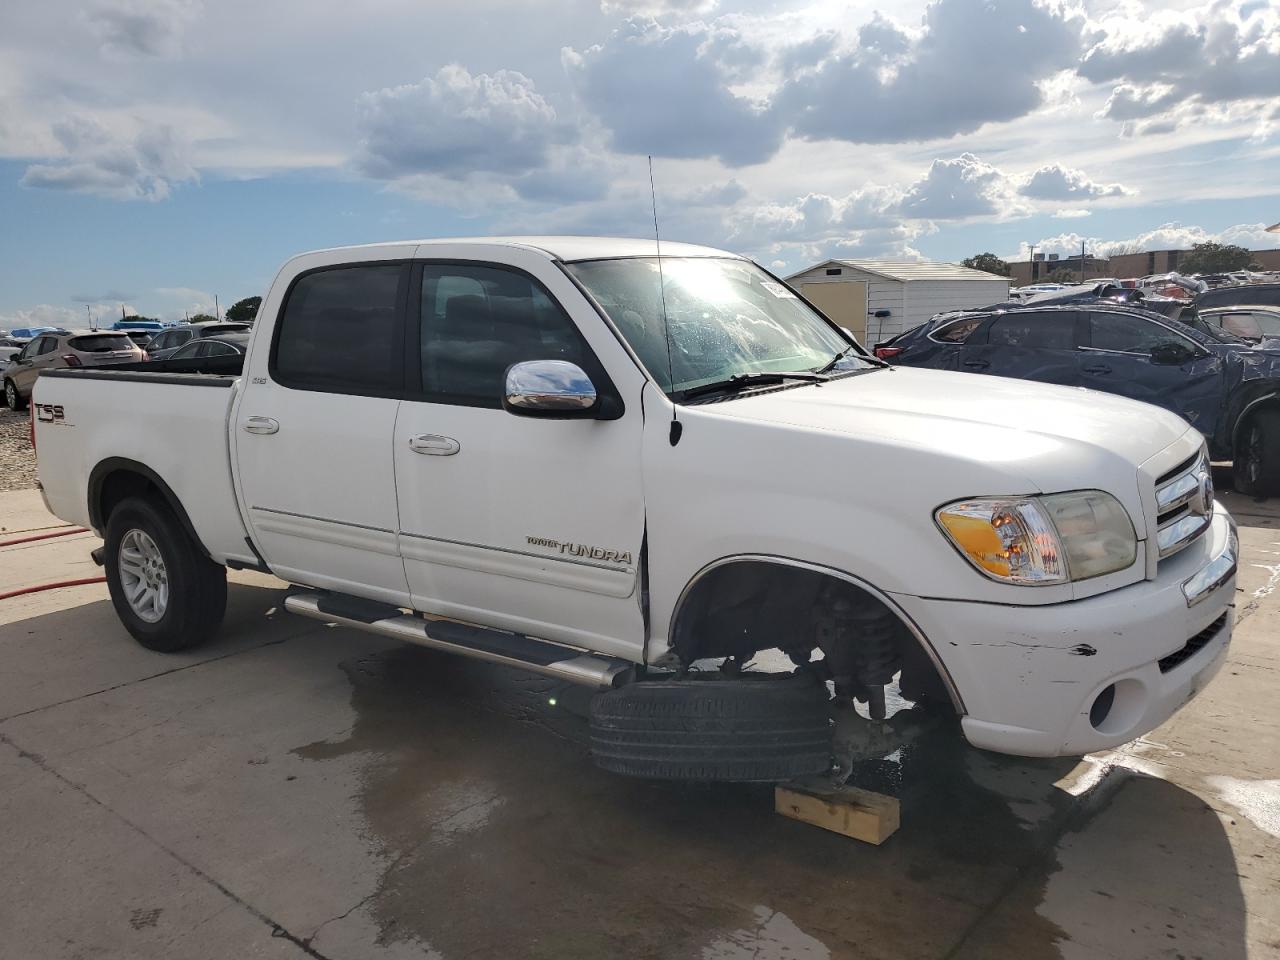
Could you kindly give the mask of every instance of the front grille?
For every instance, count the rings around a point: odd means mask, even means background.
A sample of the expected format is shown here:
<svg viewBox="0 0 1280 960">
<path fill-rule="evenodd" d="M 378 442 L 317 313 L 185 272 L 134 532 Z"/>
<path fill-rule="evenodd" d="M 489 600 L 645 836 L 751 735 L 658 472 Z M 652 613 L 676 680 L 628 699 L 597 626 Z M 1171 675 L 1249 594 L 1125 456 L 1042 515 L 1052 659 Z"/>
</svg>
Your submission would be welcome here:
<svg viewBox="0 0 1280 960">
<path fill-rule="evenodd" d="M 1158 661 L 1159 670 L 1163 673 L 1168 673 L 1196 654 L 1218 635 L 1221 630 L 1225 627 L 1230 611 L 1224 613 L 1205 628 L 1195 635 L 1181 648 Z"/>
<path fill-rule="evenodd" d="M 1171 556 L 1188 546 L 1208 529 L 1212 518 L 1214 497 L 1211 472 L 1207 455 L 1202 451 L 1159 478 L 1156 483 L 1157 529 L 1158 556 L 1162 559 Z"/>
</svg>

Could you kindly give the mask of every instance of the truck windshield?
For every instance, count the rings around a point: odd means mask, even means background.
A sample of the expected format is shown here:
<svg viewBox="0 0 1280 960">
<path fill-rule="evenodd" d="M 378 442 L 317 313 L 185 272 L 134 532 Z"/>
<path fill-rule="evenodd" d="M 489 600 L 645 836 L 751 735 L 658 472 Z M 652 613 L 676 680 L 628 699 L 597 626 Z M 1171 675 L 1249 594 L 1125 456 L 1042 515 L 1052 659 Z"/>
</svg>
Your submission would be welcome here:
<svg viewBox="0 0 1280 960">
<path fill-rule="evenodd" d="M 660 274 L 657 257 L 586 261 L 565 265 L 609 315 L 657 383 L 669 394 L 675 395 L 740 375 L 814 371 L 828 368 L 831 373 L 875 366 L 791 291 L 750 262 L 736 259 L 663 257 Z M 849 353 L 832 365 L 842 350 Z M 664 295 L 667 321 L 664 333 Z"/>
</svg>

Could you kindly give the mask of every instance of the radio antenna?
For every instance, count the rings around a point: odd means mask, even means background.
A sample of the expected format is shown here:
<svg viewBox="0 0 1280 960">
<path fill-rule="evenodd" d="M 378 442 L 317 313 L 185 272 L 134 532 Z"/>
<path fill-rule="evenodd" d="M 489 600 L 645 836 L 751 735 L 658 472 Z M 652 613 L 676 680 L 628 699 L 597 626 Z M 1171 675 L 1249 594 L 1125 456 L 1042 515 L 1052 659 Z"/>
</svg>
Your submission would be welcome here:
<svg viewBox="0 0 1280 960">
<path fill-rule="evenodd" d="M 660 234 L 656 198 L 656 191 L 653 170 L 652 156 L 648 154 L 648 165 L 651 193 L 656 255 L 659 275 L 663 330 L 668 363 L 668 383 L 670 388 L 674 390 L 674 373 L 671 342 L 665 294 L 665 282 L 660 241 Z M 669 438 L 672 447 L 678 443 L 682 434 L 682 425 L 678 419 L 676 406 L 673 400 L 672 415 Z"/>
</svg>

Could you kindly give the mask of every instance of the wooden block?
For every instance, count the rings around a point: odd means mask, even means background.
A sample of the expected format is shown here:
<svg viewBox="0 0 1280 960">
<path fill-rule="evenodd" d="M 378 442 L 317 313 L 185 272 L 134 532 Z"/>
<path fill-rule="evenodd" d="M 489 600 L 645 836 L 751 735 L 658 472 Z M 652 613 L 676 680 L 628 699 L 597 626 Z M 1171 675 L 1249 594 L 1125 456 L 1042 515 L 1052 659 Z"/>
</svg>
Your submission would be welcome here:
<svg viewBox="0 0 1280 960">
<path fill-rule="evenodd" d="M 897 830 L 900 824 L 900 802 L 895 798 L 854 787 L 836 787 L 826 783 L 802 782 L 775 787 L 775 810 L 779 814 L 862 841 L 877 845 L 882 843 Z"/>
</svg>

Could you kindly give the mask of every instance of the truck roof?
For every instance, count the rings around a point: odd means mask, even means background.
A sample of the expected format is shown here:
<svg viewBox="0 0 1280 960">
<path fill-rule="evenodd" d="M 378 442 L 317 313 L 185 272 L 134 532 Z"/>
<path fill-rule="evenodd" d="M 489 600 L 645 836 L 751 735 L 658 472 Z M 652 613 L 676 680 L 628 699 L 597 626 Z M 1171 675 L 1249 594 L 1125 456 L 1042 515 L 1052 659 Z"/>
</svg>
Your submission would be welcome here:
<svg viewBox="0 0 1280 960">
<path fill-rule="evenodd" d="M 570 236 L 507 236 L 503 237 L 478 237 L 440 238 L 337 247 L 308 252 L 313 253 L 362 248 L 369 246 L 403 246 L 411 256 L 413 249 L 423 246 L 444 245 L 511 246 L 540 251 L 552 259 L 568 262 L 596 259 L 654 256 L 655 251 L 654 239 L 633 238 Z M 664 240 L 661 244 L 663 256 L 696 257 L 727 257 L 742 259 L 739 255 L 710 247 Z"/>
</svg>

